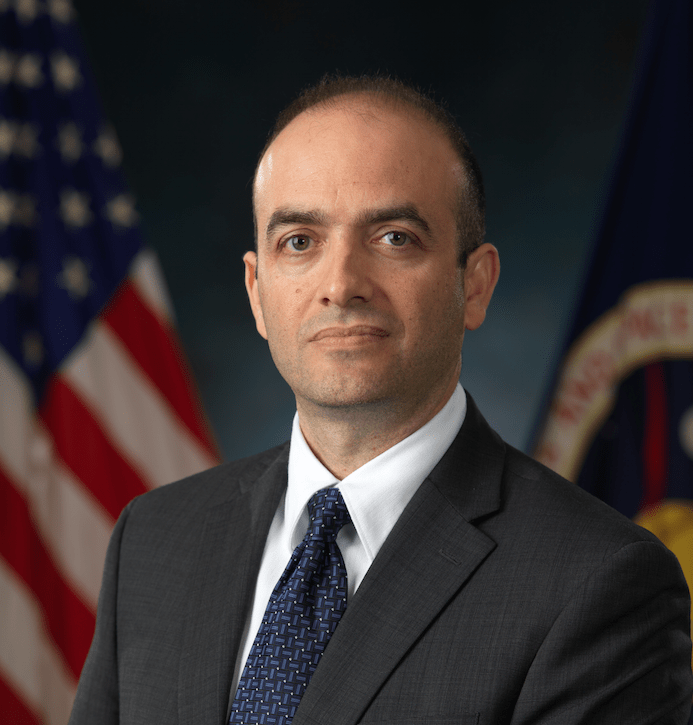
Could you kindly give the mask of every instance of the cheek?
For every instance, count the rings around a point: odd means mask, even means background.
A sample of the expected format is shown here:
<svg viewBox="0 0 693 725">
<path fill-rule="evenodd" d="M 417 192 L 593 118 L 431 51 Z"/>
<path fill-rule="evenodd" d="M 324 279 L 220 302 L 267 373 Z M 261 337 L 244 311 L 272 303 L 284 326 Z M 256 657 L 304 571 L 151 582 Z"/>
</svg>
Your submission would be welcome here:
<svg viewBox="0 0 693 725">
<path fill-rule="evenodd" d="M 433 283 L 429 280 L 425 280 L 422 284 L 401 290 L 400 298 L 410 309 L 413 315 L 429 318 L 452 318 L 463 314 L 464 308 L 464 287 L 457 276 L 452 276 L 439 279 Z"/>
<path fill-rule="evenodd" d="M 439 338 L 441 334 L 451 337 L 461 337 L 464 331 L 464 294 L 461 286 L 452 279 L 443 281 L 428 293 L 419 302 L 419 309 L 423 311 L 421 315 L 422 335 L 427 338 Z"/>
<path fill-rule="evenodd" d="M 277 346 L 290 344 L 290 340 L 294 337 L 300 322 L 299 306 L 297 302 L 301 291 L 297 289 L 294 295 L 294 287 L 281 291 L 274 288 L 273 294 L 262 296 L 261 301 L 263 315 L 270 343 L 275 342 Z"/>
</svg>

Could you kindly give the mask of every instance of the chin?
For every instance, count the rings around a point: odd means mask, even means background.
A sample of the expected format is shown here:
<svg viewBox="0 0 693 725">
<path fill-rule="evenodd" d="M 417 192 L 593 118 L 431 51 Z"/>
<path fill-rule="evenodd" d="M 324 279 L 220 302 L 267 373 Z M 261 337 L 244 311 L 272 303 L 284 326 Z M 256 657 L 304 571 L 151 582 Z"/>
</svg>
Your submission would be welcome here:
<svg viewBox="0 0 693 725">
<path fill-rule="evenodd" d="M 389 390 L 387 386 L 365 385 L 361 382 L 355 384 L 353 380 L 348 381 L 336 381 L 328 385 L 323 384 L 317 387 L 313 386 L 312 389 L 299 391 L 295 390 L 298 398 L 302 398 L 315 406 L 336 411 L 357 408 L 361 409 L 370 406 L 381 407 L 391 400 L 393 391 Z"/>
</svg>

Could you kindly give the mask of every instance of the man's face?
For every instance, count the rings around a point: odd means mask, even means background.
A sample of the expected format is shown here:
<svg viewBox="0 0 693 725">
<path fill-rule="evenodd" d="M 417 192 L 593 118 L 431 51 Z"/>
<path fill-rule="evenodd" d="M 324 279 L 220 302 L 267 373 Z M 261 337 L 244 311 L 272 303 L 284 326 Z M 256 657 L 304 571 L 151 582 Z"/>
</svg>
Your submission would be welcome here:
<svg viewBox="0 0 693 725">
<path fill-rule="evenodd" d="M 268 340 L 275 364 L 295 393 L 299 410 L 308 405 L 332 408 L 392 405 L 404 410 L 425 406 L 440 408 L 458 380 L 465 321 L 464 271 L 457 265 L 456 202 L 464 174 L 450 144 L 435 127 L 412 112 L 396 111 L 354 96 L 335 109 L 311 109 L 294 119 L 275 140 L 259 165 L 255 189 L 255 209 L 258 232 L 258 253 L 246 254 L 246 282 L 259 333 Z"/>
</svg>

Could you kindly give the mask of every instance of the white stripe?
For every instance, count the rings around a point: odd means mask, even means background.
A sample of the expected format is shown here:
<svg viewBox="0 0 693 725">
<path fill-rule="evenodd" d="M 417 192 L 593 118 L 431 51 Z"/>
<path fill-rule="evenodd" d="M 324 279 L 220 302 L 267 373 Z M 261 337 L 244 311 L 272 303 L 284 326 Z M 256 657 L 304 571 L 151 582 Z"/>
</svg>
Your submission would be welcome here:
<svg viewBox="0 0 693 725">
<path fill-rule="evenodd" d="M 83 400 L 116 449 L 123 455 L 152 487 L 164 484 L 211 467 L 215 462 L 179 418 L 168 402 L 141 371 L 119 338 L 107 326 L 97 321 L 89 330 L 83 341 L 66 360 L 60 372 L 72 388 Z"/>
<path fill-rule="evenodd" d="M 49 639 L 45 630 L 41 611 L 31 593 L 0 557 L 0 620 L 3 630 L 0 640 L 0 675 L 28 708 L 48 725 L 65 725 L 69 717 L 76 689 L 76 685 Z"/>
<path fill-rule="evenodd" d="M 4 350 L 0 347 L 0 387 L 2 391 L 2 405 L 0 409 L 0 464 L 10 477 L 13 484 L 27 500 L 37 531 L 49 550 L 62 575 L 71 587 L 95 613 L 106 551 L 113 524 L 112 520 L 84 487 L 55 457 L 50 437 L 37 421 L 33 412 L 32 397 L 24 377 Z"/>
<path fill-rule="evenodd" d="M 174 311 L 156 254 L 151 249 L 145 249 L 135 257 L 130 273 L 130 277 L 134 283 L 140 297 L 156 316 L 168 326 L 173 326 L 175 322 L 175 316 Z"/>
</svg>

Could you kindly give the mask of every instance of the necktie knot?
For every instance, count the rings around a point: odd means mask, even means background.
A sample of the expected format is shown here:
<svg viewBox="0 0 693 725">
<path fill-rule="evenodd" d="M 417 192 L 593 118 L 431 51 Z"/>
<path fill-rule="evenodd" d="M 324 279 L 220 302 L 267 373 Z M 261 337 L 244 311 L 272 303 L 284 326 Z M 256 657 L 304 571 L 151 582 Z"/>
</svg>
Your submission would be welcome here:
<svg viewBox="0 0 693 725">
<path fill-rule="evenodd" d="M 350 516 L 341 493 L 338 488 L 326 488 L 318 491 L 311 498 L 308 504 L 310 519 L 309 534 L 311 538 L 316 538 L 328 541 L 334 541 L 337 535 L 343 526 L 351 521 Z"/>
</svg>

